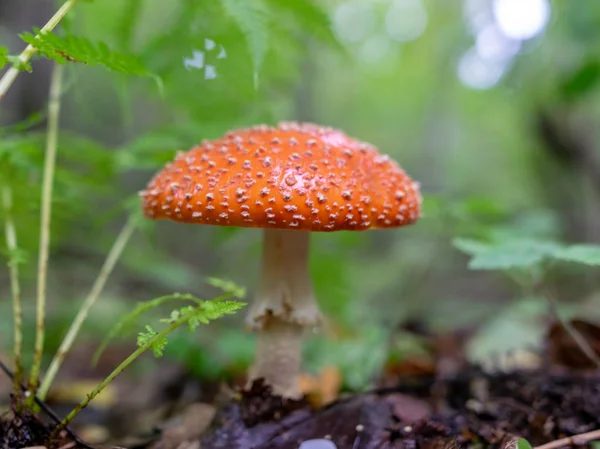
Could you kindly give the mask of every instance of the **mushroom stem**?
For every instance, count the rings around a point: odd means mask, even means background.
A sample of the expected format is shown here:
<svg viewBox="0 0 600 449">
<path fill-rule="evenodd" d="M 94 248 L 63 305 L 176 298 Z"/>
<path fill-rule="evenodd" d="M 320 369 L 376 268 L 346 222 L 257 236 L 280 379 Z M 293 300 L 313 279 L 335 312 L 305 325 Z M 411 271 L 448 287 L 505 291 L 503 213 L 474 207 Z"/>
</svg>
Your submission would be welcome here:
<svg viewBox="0 0 600 449">
<path fill-rule="evenodd" d="M 308 260 L 310 237 L 308 232 L 271 229 L 264 231 L 261 276 L 257 295 L 247 317 L 247 323 L 253 328 L 259 330 L 255 361 L 249 372 L 249 382 L 262 377 L 273 389 L 273 393 L 296 399 L 301 395 L 298 383 L 301 359 L 301 347 L 304 328 L 318 325 L 320 321 L 320 313 L 314 294 L 308 268 Z"/>
</svg>

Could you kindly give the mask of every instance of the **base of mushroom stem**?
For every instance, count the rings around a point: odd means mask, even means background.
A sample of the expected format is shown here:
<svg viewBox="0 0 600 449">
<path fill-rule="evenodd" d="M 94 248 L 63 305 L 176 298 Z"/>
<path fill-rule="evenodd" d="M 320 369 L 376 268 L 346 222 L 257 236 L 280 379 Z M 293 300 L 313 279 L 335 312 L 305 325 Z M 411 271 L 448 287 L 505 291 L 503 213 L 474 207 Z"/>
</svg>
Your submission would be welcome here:
<svg viewBox="0 0 600 449">
<path fill-rule="evenodd" d="M 299 399 L 303 396 L 300 389 L 299 380 L 304 326 L 282 320 L 276 317 L 270 317 L 258 332 L 257 345 L 255 353 L 255 361 L 249 371 L 247 387 L 251 386 L 254 380 L 263 378 L 266 384 L 272 388 L 273 394 L 282 396 L 291 399 Z"/>
</svg>

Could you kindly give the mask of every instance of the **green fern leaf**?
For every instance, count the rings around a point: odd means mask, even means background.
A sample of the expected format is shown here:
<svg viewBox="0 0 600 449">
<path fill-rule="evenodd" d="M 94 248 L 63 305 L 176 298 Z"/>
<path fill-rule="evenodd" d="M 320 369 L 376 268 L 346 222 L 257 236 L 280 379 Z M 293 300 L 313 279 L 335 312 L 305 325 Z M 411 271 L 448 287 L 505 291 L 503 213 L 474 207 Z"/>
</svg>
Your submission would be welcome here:
<svg viewBox="0 0 600 449">
<path fill-rule="evenodd" d="M 217 278 L 209 278 L 208 283 L 226 292 L 217 298 L 210 301 L 204 301 L 190 294 L 176 293 L 156 298 L 145 302 L 139 303 L 133 311 L 123 317 L 115 324 L 101 343 L 92 358 L 92 365 L 96 364 L 109 343 L 115 338 L 134 326 L 138 318 L 144 313 L 170 301 L 191 301 L 193 304 L 172 311 L 169 318 L 161 319 L 160 322 L 167 323 L 173 323 L 185 317 L 190 330 L 194 330 L 200 323 L 207 324 L 211 321 L 226 315 L 234 313 L 246 304 L 238 301 L 228 301 L 227 299 L 233 297 L 244 297 L 245 289 L 230 281 L 221 280 Z"/>
<path fill-rule="evenodd" d="M 132 328 L 135 324 L 137 320 L 142 314 L 159 306 L 167 302 L 175 300 L 187 300 L 199 303 L 201 300 L 189 294 L 174 293 L 174 294 L 160 297 L 144 302 L 139 303 L 135 309 L 120 319 L 111 329 L 103 340 L 94 354 L 92 360 L 92 364 L 96 365 L 100 357 L 110 342 L 115 338 L 120 335 L 126 330 Z"/>
<path fill-rule="evenodd" d="M 140 59 L 130 54 L 112 51 L 104 42 L 94 43 L 83 37 L 74 35 L 69 35 L 62 37 L 50 32 L 40 34 L 39 30 L 34 28 L 34 34 L 26 32 L 19 35 L 24 42 L 35 46 L 39 54 L 64 65 L 67 61 L 87 64 L 92 66 L 100 65 L 112 71 L 132 75 L 153 77 L 162 89 L 161 79 L 146 68 Z"/>
<path fill-rule="evenodd" d="M 211 277 L 206 278 L 206 282 L 214 287 L 218 288 L 224 292 L 230 294 L 235 297 L 242 299 L 246 297 L 246 289 L 238 285 L 233 281 L 219 278 Z"/>
<path fill-rule="evenodd" d="M 269 45 L 271 13 L 264 0 L 220 0 L 225 11 L 234 21 L 246 38 L 255 69 L 255 77 L 256 77 L 264 61 Z"/>
<path fill-rule="evenodd" d="M 164 337 L 157 338 L 158 334 L 150 325 L 145 326 L 146 331 L 138 334 L 137 340 L 137 344 L 140 348 L 150 343 L 150 348 L 153 352 L 154 356 L 158 358 L 162 356 L 165 348 L 169 341 Z"/>
<path fill-rule="evenodd" d="M 243 303 L 216 299 L 211 301 L 202 302 L 194 306 L 187 306 L 175 311 L 171 312 L 171 318 L 160 321 L 170 323 L 170 326 L 158 333 L 149 325 L 145 326 L 146 331 L 138 333 L 137 342 L 138 346 L 147 349 L 151 349 L 156 357 L 161 357 L 168 342 L 167 335 L 186 323 L 191 331 L 195 330 L 200 324 L 209 324 L 209 322 L 235 312 L 247 304 Z"/>
</svg>

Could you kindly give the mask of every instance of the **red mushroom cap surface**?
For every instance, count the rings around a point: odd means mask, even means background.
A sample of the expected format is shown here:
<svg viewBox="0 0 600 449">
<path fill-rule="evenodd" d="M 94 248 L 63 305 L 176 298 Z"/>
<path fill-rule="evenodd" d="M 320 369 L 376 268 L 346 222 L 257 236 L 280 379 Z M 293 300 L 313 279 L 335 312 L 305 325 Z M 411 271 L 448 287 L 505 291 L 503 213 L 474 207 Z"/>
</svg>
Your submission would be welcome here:
<svg viewBox="0 0 600 449">
<path fill-rule="evenodd" d="M 285 122 L 273 127 L 263 125 L 231 131 L 220 139 L 205 142 L 187 152 L 181 153 L 151 180 L 146 190 L 141 192 L 144 215 L 154 219 L 168 219 L 180 222 L 201 224 L 314 231 L 360 230 L 403 226 L 415 222 L 420 216 L 421 197 L 418 185 L 388 156 L 380 154 L 374 146 L 348 137 L 341 131 L 312 124 Z"/>
</svg>

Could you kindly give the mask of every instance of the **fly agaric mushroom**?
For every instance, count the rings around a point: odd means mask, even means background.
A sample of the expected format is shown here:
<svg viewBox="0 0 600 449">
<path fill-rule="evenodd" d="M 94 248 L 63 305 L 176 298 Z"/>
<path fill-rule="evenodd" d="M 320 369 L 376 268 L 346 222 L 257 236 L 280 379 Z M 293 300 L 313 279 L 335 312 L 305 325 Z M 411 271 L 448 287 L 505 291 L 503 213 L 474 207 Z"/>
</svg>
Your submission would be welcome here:
<svg viewBox="0 0 600 449">
<path fill-rule="evenodd" d="M 359 231 L 378 228 L 391 228 L 411 224 L 419 218 L 421 201 L 419 187 L 390 157 L 380 154 L 373 145 L 349 138 L 339 130 L 306 123 L 283 122 L 276 127 L 261 125 L 229 132 L 221 139 L 207 141 L 185 153 L 181 153 L 151 180 L 146 190 L 141 193 L 144 213 L 148 218 L 199 224 L 264 228 L 262 262 L 258 291 L 247 316 L 247 325 L 259 331 L 255 360 L 249 372 L 249 382 L 262 378 L 272 387 L 273 393 L 294 399 L 301 395 L 298 383 L 303 329 L 319 325 L 321 318 L 308 269 L 309 241 L 310 233 L 346 230 Z"/>
</svg>

